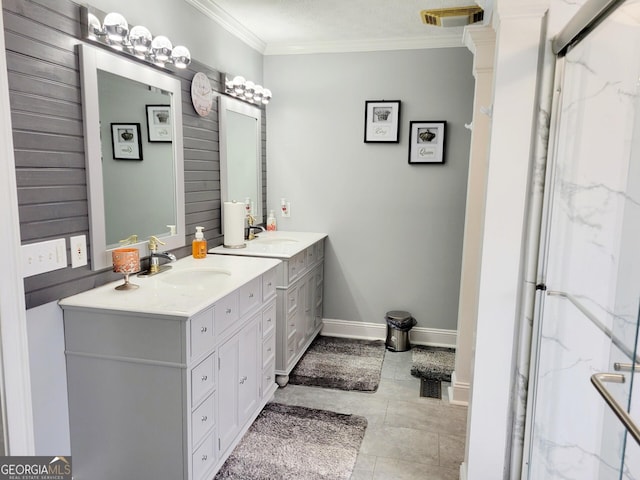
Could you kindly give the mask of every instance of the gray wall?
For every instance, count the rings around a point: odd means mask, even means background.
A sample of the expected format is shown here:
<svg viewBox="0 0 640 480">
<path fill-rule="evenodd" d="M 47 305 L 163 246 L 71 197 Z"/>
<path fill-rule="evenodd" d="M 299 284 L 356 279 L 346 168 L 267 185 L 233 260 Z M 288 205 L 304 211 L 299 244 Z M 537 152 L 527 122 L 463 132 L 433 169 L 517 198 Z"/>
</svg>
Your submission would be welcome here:
<svg viewBox="0 0 640 480">
<path fill-rule="evenodd" d="M 464 124 L 471 122 L 474 85 L 472 74 L 472 54 L 463 47 L 413 51 L 277 56 L 265 56 L 265 84 L 272 86 L 274 99 L 267 109 L 268 208 L 279 210 L 280 198 L 285 197 L 291 202 L 291 219 L 278 218 L 278 228 L 286 230 L 320 231 L 329 233 L 325 272 L 325 318 L 364 322 L 383 323 L 386 310 L 405 309 L 412 313 L 421 327 L 456 330 L 470 135 Z M 410 120 L 447 120 L 446 161 L 445 165 L 408 165 L 408 141 Z M 401 100 L 400 142 L 396 144 L 363 143 L 365 100 Z"/>
<path fill-rule="evenodd" d="M 56 238 L 66 238 L 80 234 L 88 235 L 88 210 L 78 57 L 76 47 L 80 40 L 79 5 L 68 0 L 3 0 L 4 19 L 19 205 L 21 240 L 23 244 Z M 207 118 L 196 115 L 190 100 L 190 82 L 196 71 L 208 74 L 214 88 L 218 89 L 219 71 L 195 60 L 188 69 L 175 72 L 182 82 L 187 246 L 174 253 L 181 257 L 190 254 L 190 243 L 196 225 L 203 225 L 211 247 L 220 244 L 220 194 L 217 104 Z M 96 274 L 87 267 L 68 268 L 25 278 L 26 308 L 35 307 L 119 278 L 108 270 Z M 209 31 L 211 38 L 206 44 L 212 44 L 218 29 L 211 20 L 204 29 L 202 15 L 186 3 L 167 2 L 162 17 L 168 25 L 170 19 L 180 18 L 179 28 L 170 24 L 161 32 L 172 38 L 180 38 L 190 48 L 189 42 Z M 224 32 L 223 36 L 229 44 L 228 54 L 247 52 L 242 62 L 254 66 L 248 70 L 261 72 L 261 57 L 245 45 Z M 121 0 L 116 3 L 133 24 L 145 22 L 147 15 L 129 16 L 127 7 L 140 4 Z M 176 36 L 187 32 L 190 26 L 201 26 L 196 37 Z"/>
</svg>

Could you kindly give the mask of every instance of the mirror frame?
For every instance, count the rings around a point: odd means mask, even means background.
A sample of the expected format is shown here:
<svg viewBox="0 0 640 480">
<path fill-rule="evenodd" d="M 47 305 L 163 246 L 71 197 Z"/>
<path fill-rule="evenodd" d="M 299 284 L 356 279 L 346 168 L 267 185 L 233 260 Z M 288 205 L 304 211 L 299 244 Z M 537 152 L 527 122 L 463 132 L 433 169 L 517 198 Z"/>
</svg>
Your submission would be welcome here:
<svg viewBox="0 0 640 480">
<path fill-rule="evenodd" d="M 112 266 L 111 251 L 117 247 L 107 249 L 102 168 L 102 145 L 100 135 L 100 118 L 98 92 L 98 69 L 141 83 L 162 89 L 172 94 L 171 105 L 174 114 L 173 123 L 173 141 L 176 212 L 176 234 L 159 237 L 167 244 L 162 247 L 168 250 L 182 247 L 186 245 L 184 186 L 184 166 L 181 81 L 177 78 L 116 54 L 85 44 L 79 44 L 83 115 L 89 210 L 91 265 L 91 270 L 101 270 Z M 148 240 L 144 239 L 130 246 L 140 249 L 140 256 L 148 256 Z M 138 207 L 153 208 L 152 204 Z"/>
<path fill-rule="evenodd" d="M 227 198 L 229 189 L 227 157 L 227 131 L 228 127 L 227 118 L 227 112 L 232 111 L 256 119 L 256 133 L 257 153 L 256 157 L 257 169 L 257 189 L 259 197 L 254 204 L 255 208 L 254 215 L 259 224 L 264 223 L 263 206 L 262 177 L 262 111 L 257 107 L 244 102 L 224 95 L 220 95 L 219 100 L 219 139 L 220 161 L 220 174 L 221 204 L 234 199 Z M 221 208 L 222 215 L 224 209 Z M 244 199 L 235 199 L 242 201 Z"/>
</svg>

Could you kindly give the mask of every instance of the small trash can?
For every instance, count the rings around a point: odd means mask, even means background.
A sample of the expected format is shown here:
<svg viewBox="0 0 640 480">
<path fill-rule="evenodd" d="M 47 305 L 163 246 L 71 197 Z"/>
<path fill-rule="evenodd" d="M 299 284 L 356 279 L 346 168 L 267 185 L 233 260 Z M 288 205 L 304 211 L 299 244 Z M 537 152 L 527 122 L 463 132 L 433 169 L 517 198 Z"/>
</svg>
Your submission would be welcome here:
<svg viewBox="0 0 640 480">
<path fill-rule="evenodd" d="M 406 351 L 411 349 L 409 338 L 409 332 L 417 322 L 408 311 L 390 311 L 386 313 L 385 319 L 387 323 L 386 348 L 391 351 L 398 352 Z"/>
</svg>

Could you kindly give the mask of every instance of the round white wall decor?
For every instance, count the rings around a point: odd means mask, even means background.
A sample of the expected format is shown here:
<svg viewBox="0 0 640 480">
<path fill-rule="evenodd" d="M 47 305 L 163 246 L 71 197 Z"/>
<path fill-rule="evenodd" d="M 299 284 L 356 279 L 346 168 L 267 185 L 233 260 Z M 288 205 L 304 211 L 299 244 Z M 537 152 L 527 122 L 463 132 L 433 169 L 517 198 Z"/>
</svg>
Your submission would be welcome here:
<svg viewBox="0 0 640 480">
<path fill-rule="evenodd" d="M 208 77 L 202 71 L 195 74 L 192 80 L 191 87 L 191 97 L 194 108 L 200 116 L 206 116 L 210 113 L 213 101 L 213 91 Z"/>
</svg>

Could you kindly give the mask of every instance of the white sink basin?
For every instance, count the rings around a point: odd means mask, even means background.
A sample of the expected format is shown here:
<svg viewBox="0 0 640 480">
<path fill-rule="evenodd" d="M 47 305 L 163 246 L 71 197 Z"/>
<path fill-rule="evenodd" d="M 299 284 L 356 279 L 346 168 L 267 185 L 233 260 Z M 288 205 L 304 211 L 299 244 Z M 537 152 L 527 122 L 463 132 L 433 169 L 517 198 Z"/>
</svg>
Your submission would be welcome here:
<svg viewBox="0 0 640 480">
<path fill-rule="evenodd" d="M 192 269 L 180 270 L 168 273 L 160 278 L 160 280 L 166 283 L 177 286 L 182 286 L 197 287 L 198 285 L 209 284 L 224 279 L 232 274 L 229 270 L 213 268 L 194 268 Z"/>
<path fill-rule="evenodd" d="M 268 245 L 284 245 L 298 243 L 298 240 L 293 238 L 285 238 L 281 237 L 277 238 L 262 238 L 258 237 L 255 241 L 261 244 Z"/>
</svg>

